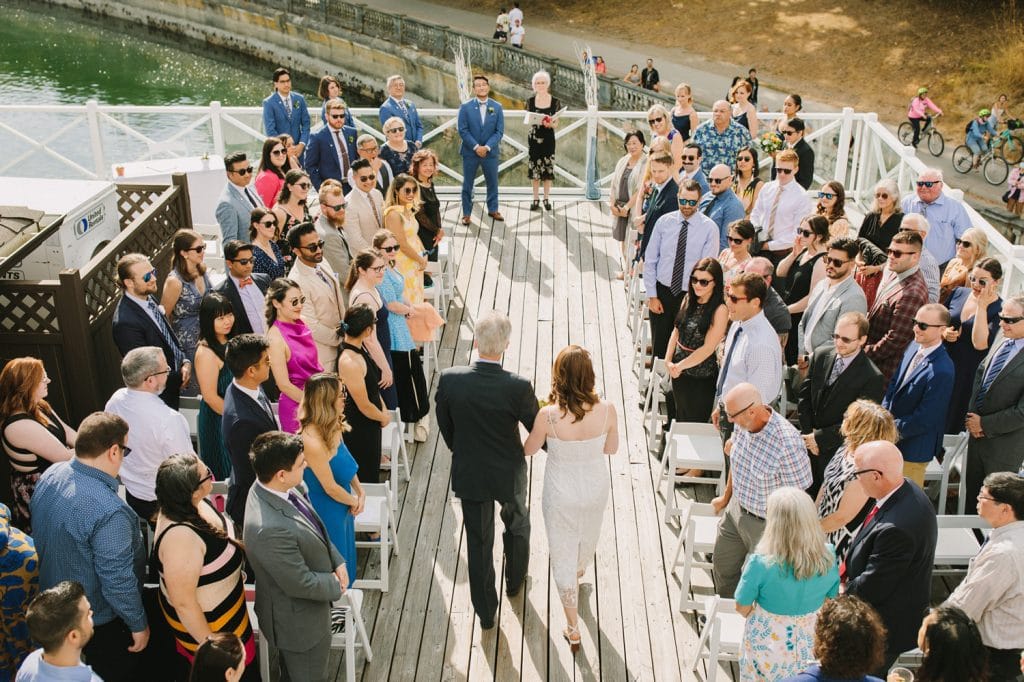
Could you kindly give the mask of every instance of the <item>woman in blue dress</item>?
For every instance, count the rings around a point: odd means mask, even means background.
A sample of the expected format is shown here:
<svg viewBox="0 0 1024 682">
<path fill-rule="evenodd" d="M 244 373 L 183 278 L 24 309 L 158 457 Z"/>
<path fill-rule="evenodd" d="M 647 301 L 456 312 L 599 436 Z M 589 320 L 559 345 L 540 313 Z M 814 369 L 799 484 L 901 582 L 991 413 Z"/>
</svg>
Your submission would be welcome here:
<svg viewBox="0 0 1024 682">
<path fill-rule="evenodd" d="M 193 363 L 199 339 L 199 309 L 202 298 L 211 288 L 211 283 L 206 274 L 206 266 L 204 262 L 205 240 L 199 233 L 188 229 L 182 229 L 175 233 L 172 243 L 172 269 L 165 280 L 161 301 L 165 315 L 175 334 L 187 359 Z"/>
<path fill-rule="evenodd" d="M 224 360 L 226 346 L 235 319 L 232 305 L 225 295 L 212 291 L 202 301 L 199 312 L 199 333 L 200 339 L 195 358 L 194 371 L 201 398 L 197 421 L 197 430 L 200 457 L 219 481 L 227 480 L 231 472 L 231 462 L 224 443 L 221 427 L 225 393 L 232 380 L 232 376 Z"/>
<path fill-rule="evenodd" d="M 305 384 L 303 400 L 299 408 L 300 435 L 302 439 L 307 465 L 303 477 L 308 489 L 309 499 L 325 525 L 329 538 L 344 558 L 350 586 L 356 577 L 356 557 L 354 519 L 365 507 L 365 494 L 357 476 L 358 466 L 342 439 L 343 433 L 349 429 L 344 417 L 345 392 L 337 374 L 324 372 L 311 376 Z"/>
<path fill-rule="evenodd" d="M 965 429 L 964 423 L 972 391 L 977 368 L 989 351 L 999 328 L 999 317 L 1002 301 L 998 294 L 1001 285 L 1002 269 L 1000 261 L 987 256 L 978 261 L 968 275 L 967 286 L 954 289 L 946 304 L 950 311 L 951 323 L 943 335 L 946 349 L 954 365 L 954 383 L 947 416 L 946 433 L 959 433 Z"/>
</svg>

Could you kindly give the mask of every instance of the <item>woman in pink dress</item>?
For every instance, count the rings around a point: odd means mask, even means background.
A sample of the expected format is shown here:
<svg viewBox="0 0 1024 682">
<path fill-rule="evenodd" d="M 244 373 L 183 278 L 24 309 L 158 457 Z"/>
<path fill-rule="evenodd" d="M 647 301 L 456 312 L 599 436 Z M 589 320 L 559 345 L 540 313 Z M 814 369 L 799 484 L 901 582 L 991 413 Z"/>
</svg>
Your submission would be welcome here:
<svg viewBox="0 0 1024 682">
<path fill-rule="evenodd" d="M 281 429 L 288 433 L 298 433 L 300 425 L 297 416 L 297 407 L 302 400 L 306 380 L 312 375 L 324 371 L 318 360 L 317 349 L 310 330 L 300 317 L 305 298 L 297 284 L 288 278 L 278 278 L 271 283 L 266 294 L 266 316 L 268 328 L 267 335 L 272 376 L 280 392 L 278 415 Z"/>
</svg>

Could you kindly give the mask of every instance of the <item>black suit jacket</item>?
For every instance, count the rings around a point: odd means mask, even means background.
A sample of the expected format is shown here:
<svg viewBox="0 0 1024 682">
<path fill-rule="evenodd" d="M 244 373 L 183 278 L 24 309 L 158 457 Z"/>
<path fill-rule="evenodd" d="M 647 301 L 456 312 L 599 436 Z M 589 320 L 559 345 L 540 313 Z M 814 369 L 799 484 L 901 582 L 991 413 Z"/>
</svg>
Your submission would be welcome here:
<svg viewBox="0 0 1024 682">
<path fill-rule="evenodd" d="M 810 188 L 813 183 L 815 156 L 813 149 L 805 139 L 801 139 L 792 149 L 798 154 L 798 168 L 795 179 L 805 190 Z M 777 173 L 774 160 L 771 171 L 771 179 L 775 180 Z"/>
<path fill-rule="evenodd" d="M 213 290 L 226 296 L 232 305 L 235 317 L 234 323 L 229 335 L 230 337 L 246 333 L 254 333 L 245 311 L 238 288 L 230 276 L 226 276 L 223 282 Z M 266 293 L 270 283 L 269 275 L 254 272 L 251 276 L 254 282 L 262 294 Z"/>
<path fill-rule="evenodd" d="M 472 365 L 446 369 L 440 375 L 435 399 L 438 427 L 445 442 L 452 451 L 452 490 L 457 496 L 468 500 L 510 502 L 526 491 L 517 489 L 518 474 L 525 471 L 525 459 L 518 423 L 531 430 L 539 408 L 537 398 L 529 381 L 491 362 L 477 362 Z"/>
<path fill-rule="evenodd" d="M 147 346 L 156 346 L 162 349 L 168 365 L 173 370 L 175 366 L 173 348 L 165 342 L 164 337 L 151 317 L 135 302 L 123 295 L 115 311 L 112 322 L 112 331 L 114 342 L 122 356 L 136 348 Z M 182 382 L 181 367 L 168 375 L 166 387 L 160 397 L 171 408 L 177 410 L 180 403 L 180 390 Z M 179 351 L 181 350 L 173 331 L 168 324 L 167 328 L 170 337 Z"/>
<path fill-rule="evenodd" d="M 678 186 L 675 180 L 670 178 L 653 203 L 649 206 L 645 216 L 644 231 L 641 239 L 640 252 L 641 256 L 645 255 L 646 249 L 655 224 L 661 216 L 678 210 Z"/>
<path fill-rule="evenodd" d="M 889 659 L 916 646 L 916 637 L 925 609 L 930 603 L 931 578 L 937 539 L 937 526 L 934 508 L 922 489 L 906 478 L 903 484 L 852 540 L 846 559 L 847 579 L 846 592 L 864 599 L 878 611 L 888 632 L 887 651 Z"/>
<path fill-rule="evenodd" d="M 248 493 L 256 477 L 249 456 L 252 443 L 262 433 L 278 429 L 276 421 L 253 399 L 235 386 L 233 381 L 225 392 L 222 422 L 222 436 L 230 457 L 232 468 L 226 510 L 239 527 L 243 527 L 245 507 Z"/>
</svg>

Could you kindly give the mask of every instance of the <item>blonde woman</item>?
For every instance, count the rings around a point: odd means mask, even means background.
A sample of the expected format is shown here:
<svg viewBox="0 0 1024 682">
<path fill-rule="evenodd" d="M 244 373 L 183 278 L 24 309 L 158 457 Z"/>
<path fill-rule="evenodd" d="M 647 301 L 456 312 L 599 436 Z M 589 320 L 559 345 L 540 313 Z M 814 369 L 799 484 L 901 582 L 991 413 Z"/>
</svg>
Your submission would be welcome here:
<svg viewBox="0 0 1024 682">
<path fill-rule="evenodd" d="M 741 79 L 731 88 L 729 99 L 732 104 L 731 114 L 733 119 L 742 126 L 748 129 L 752 139 L 757 139 L 759 128 L 759 124 L 756 107 L 750 101 L 752 86 L 748 81 Z"/>
<path fill-rule="evenodd" d="M 682 153 L 685 141 L 679 131 L 672 127 L 670 115 L 667 109 L 662 104 L 654 104 L 647 110 L 647 117 L 652 133 L 651 150 L 658 139 L 667 139 L 670 145 L 670 153 L 673 160 L 672 169 L 672 177 L 677 177 L 682 166 Z"/>
<path fill-rule="evenodd" d="M 414 304 L 424 302 L 424 279 L 423 274 L 428 265 L 423 245 L 418 235 L 418 223 L 416 216 L 420 204 L 419 185 L 411 175 L 400 174 L 395 177 L 388 190 L 384 205 L 384 227 L 393 234 L 399 246 L 395 267 L 403 275 L 405 286 L 404 292 L 407 299 Z"/>
<path fill-rule="evenodd" d="M 739 663 L 741 681 L 780 680 L 798 674 L 813 657 L 813 638 L 817 612 L 827 598 L 838 596 L 840 580 L 834 547 L 826 543 L 813 503 L 803 490 L 784 486 L 769 495 L 764 532 L 753 553 L 748 557 L 735 593 L 736 610 L 747 619 Z"/>
<path fill-rule="evenodd" d="M 405 123 L 400 117 L 395 116 L 386 120 L 383 126 L 383 130 L 386 136 L 386 140 L 380 151 L 380 158 L 388 164 L 392 171 L 393 176 L 408 173 L 411 165 L 412 158 L 418 149 L 414 145 L 410 145 L 405 135 L 406 130 Z"/>
<path fill-rule="evenodd" d="M 355 542 L 354 519 L 365 507 L 365 494 L 357 475 L 358 465 L 343 441 L 343 434 L 351 429 L 346 422 L 344 412 L 346 393 L 336 373 L 319 373 L 310 377 L 305 384 L 303 400 L 299 408 L 300 435 L 307 464 L 303 477 L 308 489 L 308 497 L 324 524 L 329 538 L 344 558 L 349 585 L 356 579 L 357 562 Z"/>
<path fill-rule="evenodd" d="M 940 281 L 940 291 L 939 302 L 946 306 L 951 295 L 956 288 L 967 286 L 967 278 L 979 260 L 986 256 L 989 244 L 987 236 L 981 228 L 969 228 L 956 242 L 956 256 L 948 262 Z"/>
<path fill-rule="evenodd" d="M 840 430 L 843 442 L 825 468 L 822 483 L 816 502 L 821 528 L 827 535 L 828 542 L 836 547 L 839 556 L 844 556 L 853 533 L 861 524 L 868 511 L 866 505 L 870 499 L 853 473 L 856 469 L 854 453 L 857 448 L 868 442 L 883 440 L 895 443 L 898 439 L 898 434 L 892 414 L 876 402 L 861 399 L 852 402 L 846 410 Z"/>
<path fill-rule="evenodd" d="M 680 133 L 684 142 L 689 140 L 698 125 L 698 116 L 693 106 L 692 91 L 690 86 L 685 83 L 679 83 L 675 89 L 675 104 L 671 111 L 671 126 Z"/>
</svg>

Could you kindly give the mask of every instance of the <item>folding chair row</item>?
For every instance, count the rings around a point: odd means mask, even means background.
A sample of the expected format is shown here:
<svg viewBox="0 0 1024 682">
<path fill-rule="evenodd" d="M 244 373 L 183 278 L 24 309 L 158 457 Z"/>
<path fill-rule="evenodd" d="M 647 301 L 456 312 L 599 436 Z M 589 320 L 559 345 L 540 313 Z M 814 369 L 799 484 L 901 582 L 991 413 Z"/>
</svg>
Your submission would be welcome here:
<svg viewBox="0 0 1024 682">
<path fill-rule="evenodd" d="M 392 550 L 397 557 L 400 553 L 397 537 L 397 524 L 396 515 L 392 511 L 392 495 L 390 491 L 390 480 L 383 483 L 362 483 L 366 495 L 365 508 L 354 520 L 355 533 L 376 533 L 379 537 L 375 540 L 356 540 L 355 544 L 357 548 L 379 549 L 380 557 L 380 577 L 375 579 L 367 578 L 359 578 L 353 582 L 353 586 L 358 588 L 377 589 L 387 593 L 389 586 L 389 564 Z"/>
<path fill-rule="evenodd" d="M 665 436 L 667 440 L 659 468 L 658 487 L 665 483 L 664 496 L 666 500 L 664 518 L 666 523 L 674 516 L 678 516 L 682 510 L 676 504 L 675 483 L 703 484 L 716 486 L 716 492 L 720 495 L 725 488 L 726 468 L 725 456 L 719 432 L 713 424 L 694 422 L 672 422 Z M 704 472 L 718 472 L 718 476 L 713 478 L 690 476 L 678 473 L 678 468 L 683 470 L 698 469 Z"/>
</svg>

